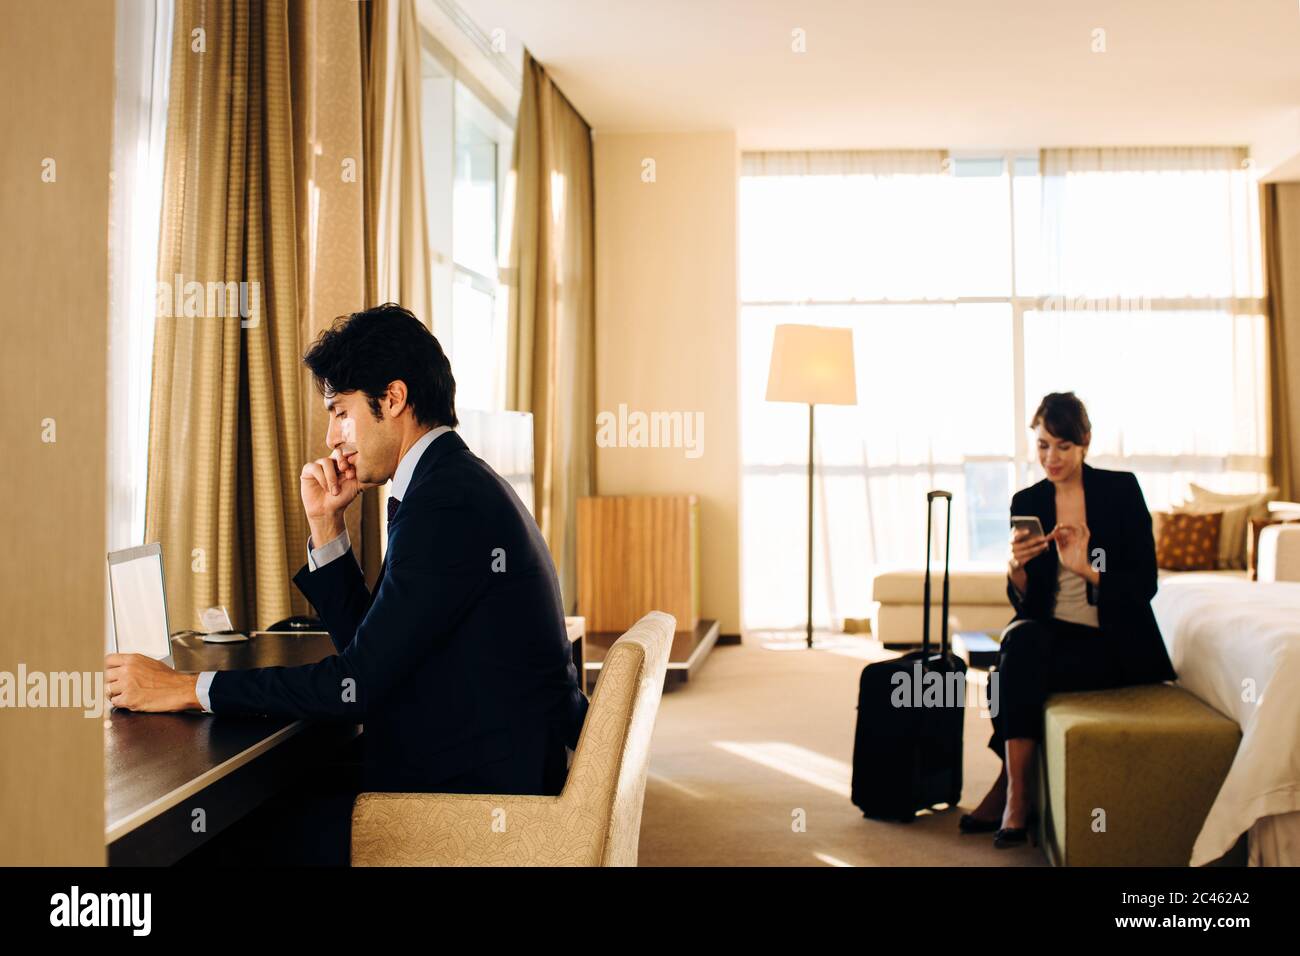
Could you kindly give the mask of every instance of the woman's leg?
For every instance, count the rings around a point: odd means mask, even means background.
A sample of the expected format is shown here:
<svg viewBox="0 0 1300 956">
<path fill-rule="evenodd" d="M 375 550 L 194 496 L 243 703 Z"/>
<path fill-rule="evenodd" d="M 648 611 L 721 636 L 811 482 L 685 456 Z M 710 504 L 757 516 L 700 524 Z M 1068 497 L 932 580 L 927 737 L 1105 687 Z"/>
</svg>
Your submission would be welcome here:
<svg viewBox="0 0 1300 956">
<path fill-rule="evenodd" d="M 1046 622 L 1026 620 L 1014 622 L 1003 634 L 996 677 L 990 684 L 990 710 L 993 715 L 994 733 L 989 746 L 1002 748 L 1004 787 L 1002 827 L 1025 827 L 1032 801 L 1030 770 L 1053 666 L 1055 637 L 1054 628 Z"/>
<path fill-rule="evenodd" d="M 1019 737 L 1008 739 L 1006 746 L 1007 790 L 1002 822 L 1003 828 L 1020 828 L 1026 826 L 1029 812 L 1032 806 L 1032 796 L 1030 790 L 1030 774 L 1036 742 L 1034 738 Z"/>
<path fill-rule="evenodd" d="M 1114 686 L 1114 644 L 1097 629 L 1052 619 L 1030 632 L 1031 642 L 1021 638 L 1011 643 L 1012 687 L 1003 686 L 998 689 L 1002 702 L 1011 706 L 1002 731 L 1006 736 L 1005 764 L 1008 780 L 1003 826 L 1010 829 L 1026 826 L 1033 799 L 1031 774 L 1037 741 L 1041 736 L 1042 710 L 1048 696 L 1055 692 L 1083 690 Z"/>
</svg>

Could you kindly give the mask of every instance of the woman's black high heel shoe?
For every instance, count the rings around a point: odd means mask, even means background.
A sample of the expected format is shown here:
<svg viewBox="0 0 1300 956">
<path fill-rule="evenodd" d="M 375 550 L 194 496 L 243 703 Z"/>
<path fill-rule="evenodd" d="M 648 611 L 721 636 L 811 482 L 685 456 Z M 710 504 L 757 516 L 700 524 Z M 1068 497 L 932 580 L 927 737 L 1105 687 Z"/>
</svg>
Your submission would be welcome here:
<svg viewBox="0 0 1300 956">
<path fill-rule="evenodd" d="M 1027 817 L 1025 826 L 1016 828 L 1000 828 L 996 830 L 993 839 L 994 848 L 1004 849 L 1022 846 L 1029 840 L 1036 848 L 1038 844 L 1037 826 L 1037 810 L 1031 810 Z"/>
<path fill-rule="evenodd" d="M 971 814 L 963 814 L 959 820 L 959 831 L 965 834 L 995 832 L 1000 828 L 1000 819 L 984 820 L 975 817 Z"/>
</svg>

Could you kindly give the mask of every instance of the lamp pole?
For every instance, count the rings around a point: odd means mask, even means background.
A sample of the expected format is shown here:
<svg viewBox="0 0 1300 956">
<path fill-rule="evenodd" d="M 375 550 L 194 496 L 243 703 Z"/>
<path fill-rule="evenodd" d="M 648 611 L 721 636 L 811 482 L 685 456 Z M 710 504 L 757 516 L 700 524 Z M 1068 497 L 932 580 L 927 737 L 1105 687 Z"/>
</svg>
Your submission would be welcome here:
<svg viewBox="0 0 1300 956">
<path fill-rule="evenodd" d="M 766 395 L 767 401 L 796 403 L 808 405 L 807 518 L 806 592 L 807 614 L 805 629 L 805 641 L 807 649 L 815 649 L 813 619 L 815 481 L 815 406 L 819 404 L 857 405 L 852 332 L 849 328 L 812 326 L 797 324 L 780 324 L 775 327 Z M 786 637 L 785 643 L 788 648 L 792 642 Z"/>
<path fill-rule="evenodd" d="M 814 403 L 809 403 L 808 458 L 808 493 L 807 497 L 808 509 L 807 585 L 807 615 L 806 634 L 807 648 L 813 649 L 813 637 L 813 534 L 814 508 L 813 504 L 814 488 L 813 472 L 814 450 Z"/>
</svg>

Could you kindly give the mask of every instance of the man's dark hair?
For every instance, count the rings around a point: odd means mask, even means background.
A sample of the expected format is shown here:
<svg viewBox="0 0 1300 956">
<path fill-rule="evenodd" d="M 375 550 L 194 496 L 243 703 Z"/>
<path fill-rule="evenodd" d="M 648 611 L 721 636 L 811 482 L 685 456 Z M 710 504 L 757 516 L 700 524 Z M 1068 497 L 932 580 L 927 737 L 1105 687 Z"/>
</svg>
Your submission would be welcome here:
<svg viewBox="0 0 1300 956">
<path fill-rule="evenodd" d="M 303 358 L 323 396 L 358 391 L 366 395 L 375 420 L 382 420 L 380 402 L 392 381 L 402 380 L 407 388 L 407 400 L 418 423 L 429 427 L 458 425 L 454 408 L 455 384 L 449 361 L 436 338 L 412 312 L 394 303 L 387 303 L 377 307 L 338 317 L 330 328 L 322 332 Z"/>
<path fill-rule="evenodd" d="M 1041 422 L 1051 436 L 1081 445 L 1088 443 L 1090 439 L 1091 425 L 1086 409 L 1082 401 L 1072 392 L 1050 393 L 1043 398 L 1030 423 L 1030 428 L 1035 429 Z"/>
</svg>

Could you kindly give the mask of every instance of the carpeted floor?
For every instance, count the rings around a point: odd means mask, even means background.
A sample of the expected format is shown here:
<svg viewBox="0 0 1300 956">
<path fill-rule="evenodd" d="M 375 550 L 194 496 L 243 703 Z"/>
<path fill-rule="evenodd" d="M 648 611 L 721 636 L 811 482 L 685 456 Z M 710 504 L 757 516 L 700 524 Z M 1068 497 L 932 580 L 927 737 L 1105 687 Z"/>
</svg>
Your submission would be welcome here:
<svg viewBox="0 0 1300 956">
<path fill-rule="evenodd" d="M 990 722 L 973 706 L 966 711 L 963 809 L 922 815 L 908 825 L 865 820 L 849 799 L 858 678 L 865 663 L 892 655 L 870 639 L 836 634 L 834 649 L 774 651 L 762 647 L 764 636 L 750 634 L 742 645 L 717 647 L 691 683 L 665 693 L 655 729 L 643 814 L 639 863 L 644 866 L 699 865 L 815 866 L 824 865 L 950 866 L 1047 865 L 1041 851 L 1028 846 L 1011 850 L 994 850 L 989 834 L 963 835 L 957 831 L 957 817 L 980 801 L 998 772 L 998 762 L 987 746 Z"/>
</svg>

